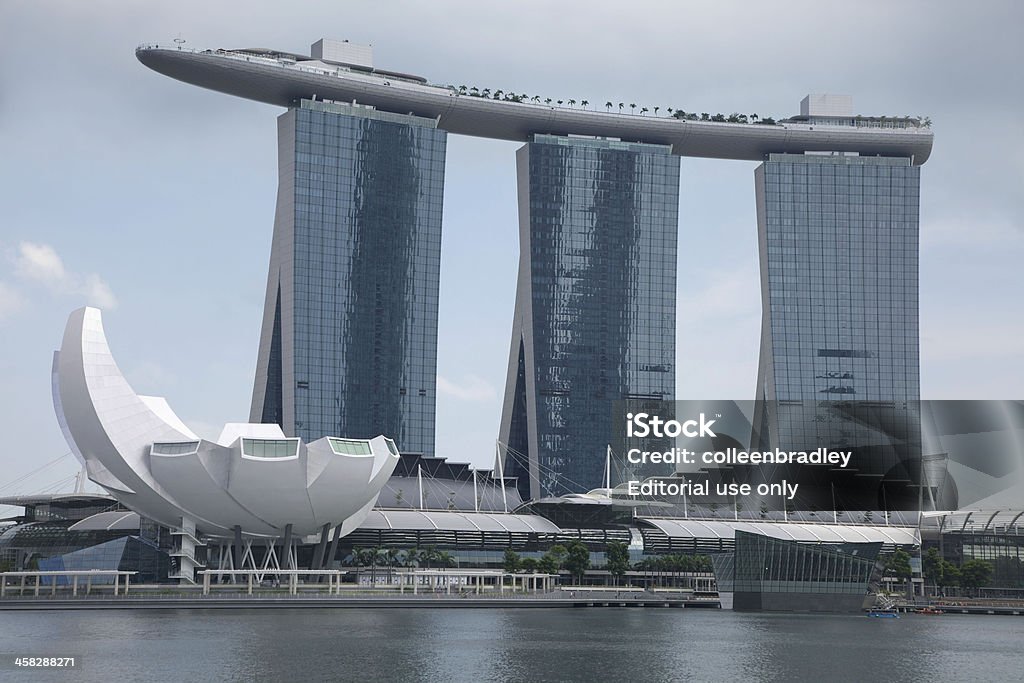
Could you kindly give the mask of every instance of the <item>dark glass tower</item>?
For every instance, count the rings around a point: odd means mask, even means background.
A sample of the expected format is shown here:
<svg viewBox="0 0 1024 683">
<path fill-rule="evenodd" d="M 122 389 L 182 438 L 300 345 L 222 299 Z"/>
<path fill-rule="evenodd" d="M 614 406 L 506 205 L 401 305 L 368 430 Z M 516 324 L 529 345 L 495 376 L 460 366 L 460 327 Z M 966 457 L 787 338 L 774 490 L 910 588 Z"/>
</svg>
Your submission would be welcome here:
<svg viewBox="0 0 1024 683">
<path fill-rule="evenodd" d="M 613 441 L 613 411 L 617 402 L 629 399 L 671 401 L 675 391 L 675 311 L 679 162 L 666 146 L 538 135 L 517 152 L 520 228 L 520 261 L 510 357 L 499 438 L 510 450 L 504 457 L 505 476 L 517 476 L 523 498 L 578 492 L 602 486 L 606 447 Z"/>
<path fill-rule="evenodd" d="M 433 119 L 387 113 L 362 107 L 305 100 L 279 117 L 279 189 L 265 311 L 250 421 L 279 423 L 286 434 L 311 441 L 328 434 L 367 439 L 381 433 L 394 439 L 402 452 L 434 453 L 436 352 L 443 184 L 446 136 Z"/>
<path fill-rule="evenodd" d="M 918 401 L 919 394 L 918 263 L 918 220 L 920 167 L 911 165 L 910 159 L 809 154 L 805 155 L 773 154 L 755 171 L 762 288 L 762 342 L 758 382 L 759 398 L 782 401 L 803 400 Z"/>
<path fill-rule="evenodd" d="M 821 446 L 855 448 L 854 466 L 848 471 L 820 477 L 820 498 L 835 490 L 852 499 L 865 494 L 858 504 L 894 506 L 896 495 L 907 495 L 906 483 L 916 478 L 913 468 L 921 453 L 917 406 L 920 396 L 918 306 L 919 197 L 920 169 L 907 158 L 827 154 L 771 154 L 755 173 L 762 295 L 762 331 L 755 418 L 755 446 L 799 450 Z M 901 492 L 867 483 L 899 481 Z M 835 502 L 817 500 L 831 508 Z"/>
</svg>

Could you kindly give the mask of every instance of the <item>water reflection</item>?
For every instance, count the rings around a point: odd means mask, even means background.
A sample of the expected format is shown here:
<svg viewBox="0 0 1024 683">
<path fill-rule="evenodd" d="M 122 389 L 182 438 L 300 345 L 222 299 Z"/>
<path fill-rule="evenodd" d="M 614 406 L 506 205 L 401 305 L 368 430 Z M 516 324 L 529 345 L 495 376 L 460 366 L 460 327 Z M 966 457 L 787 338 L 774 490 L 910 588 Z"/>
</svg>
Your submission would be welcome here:
<svg viewBox="0 0 1024 683">
<path fill-rule="evenodd" d="M 890 682 L 926 680 L 1019 680 L 1024 618 L 909 615 L 899 620 L 870 620 L 861 616 L 763 615 L 697 610 L 591 609 L 408 609 L 374 610 L 307 609 L 286 610 L 66 612 L 5 613 L 0 625 L 3 652 L 81 657 L 74 679 L 84 681 L 188 680 L 259 681 L 690 681 L 860 681 L 882 678 Z M 34 672 L 31 681 L 71 680 L 64 672 Z M 9 668 L 0 672 L 1 681 L 29 680 Z"/>
</svg>

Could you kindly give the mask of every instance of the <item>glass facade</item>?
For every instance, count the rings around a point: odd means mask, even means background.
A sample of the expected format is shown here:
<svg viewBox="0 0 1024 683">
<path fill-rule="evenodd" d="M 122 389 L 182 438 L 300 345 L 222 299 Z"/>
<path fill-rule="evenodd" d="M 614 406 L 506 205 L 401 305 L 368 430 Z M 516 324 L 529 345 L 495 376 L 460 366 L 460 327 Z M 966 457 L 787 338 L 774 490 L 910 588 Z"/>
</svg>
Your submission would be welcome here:
<svg viewBox="0 0 1024 683">
<path fill-rule="evenodd" d="M 151 453 L 154 455 L 180 455 L 193 453 L 197 452 L 199 445 L 199 441 L 189 441 L 187 442 L 160 442 L 154 443 L 151 447 Z"/>
<path fill-rule="evenodd" d="M 737 531 L 733 587 L 734 591 L 838 593 L 866 594 L 882 543 L 843 544 L 826 547 L 819 545 L 810 545 L 768 537 L 763 535 Z"/>
<path fill-rule="evenodd" d="M 140 583 L 166 582 L 171 563 L 170 558 L 156 547 L 135 536 L 126 536 L 85 548 L 39 560 L 38 567 L 40 571 L 71 571 L 110 570 L 133 571 L 138 572 L 131 580 Z M 41 585 L 52 585 L 55 580 L 59 586 L 71 585 L 72 577 L 60 576 L 41 579 Z M 114 576 L 98 576 L 91 579 L 93 584 L 114 584 Z"/>
<path fill-rule="evenodd" d="M 524 499 L 583 491 L 602 485 L 606 448 L 613 440 L 613 410 L 623 400 L 672 401 L 675 391 L 676 262 L 679 179 L 679 161 L 666 146 L 537 135 L 518 152 L 520 207 L 520 272 L 500 440 L 509 447 L 504 460 L 506 476 L 516 476 Z"/>
<path fill-rule="evenodd" d="M 905 157 L 865 157 L 849 154 L 770 154 L 755 174 L 762 294 L 762 333 L 753 439 L 754 447 L 810 450 L 821 446 L 850 448 L 855 452 L 849 469 L 841 473 L 764 471 L 773 480 L 803 478 L 802 497 L 794 506 L 833 506 L 833 491 L 840 491 L 850 509 L 916 509 L 918 496 L 906 484 L 917 480 L 920 461 L 918 282 L 920 168 Z"/>
<path fill-rule="evenodd" d="M 372 453 L 369 442 L 335 438 L 329 438 L 328 440 L 333 452 L 342 455 L 371 455 Z"/>
<path fill-rule="evenodd" d="M 434 453 L 437 318 L 443 185 L 446 133 L 436 128 L 436 121 L 341 104 L 305 101 L 279 118 L 280 182 L 274 240 L 251 420 L 278 423 L 287 434 L 310 441 L 329 435 L 368 439 L 383 434 L 394 439 L 402 451 Z"/>
<path fill-rule="evenodd" d="M 1024 588 L 1024 537 L 1017 528 L 1009 528 L 1000 531 L 986 532 L 971 531 L 946 534 L 943 539 L 944 559 L 958 566 L 970 560 L 980 560 L 989 562 L 992 568 L 992 575 L 988 585 L 1005 588 Z"/>
<path fill-rule="evenodd" d="M 850 543 L 826 545 L 796 542 L 737 530 L 735 534 L 735 552 L 711 555 L 719 591 L 733 594 L 733 608 L 739 610 L 802 611 L 860 611 L 870 590 L 882 577 L 882 565 L 877 562 L 882 543 Z"/>
<path fill-rule="evenodd" d="M 763 329 L 758 399 L 781 401 L 838 400 L 898 402 L 919 400 L 918 260 L 920 169 L 907 158 L 772 154 L 755 172 L 762 281 Z"/>
<path fill-rule="evenodd" d="M 255 439 L 243 438 L 241 446 L 242 455 L 251 457 L 275 459 L 297 457 L 300 443 L 298 439 L 280 439 L 276 440 L 266 439 Z"/>
</svg>

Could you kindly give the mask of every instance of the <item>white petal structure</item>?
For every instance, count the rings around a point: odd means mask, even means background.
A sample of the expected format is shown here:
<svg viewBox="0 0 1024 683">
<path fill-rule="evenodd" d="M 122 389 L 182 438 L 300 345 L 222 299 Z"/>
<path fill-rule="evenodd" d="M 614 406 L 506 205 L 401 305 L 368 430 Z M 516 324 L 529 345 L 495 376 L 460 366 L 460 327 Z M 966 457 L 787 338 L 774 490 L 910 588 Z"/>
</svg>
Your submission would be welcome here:
<svg viewBox="0 0 1024 683">
<path fill-rule="evenodd" d="M 195 528 L 208 535 L 229 536 L 237 529 L 249 536 L 281 536 L 289 524 L 296 535 L 314 534 L 325 526 L 342 526 L 343 533 L 355 528 L 365 517 L 400 459 L 393 441 L 383 436 L 367 440 L 325 437 L 308 444 L 285 436 L 276 424 L 227 424 L 217 443 L 200 439 L 175 415 L 163 398 L 143 397 L 133 391 L 110 354 L 99 309 L 87 307 L 70 314 L 60 350 L 53 357 L 53 396 L 56 415 L 71 449 L 86 467 L 89 477 L 132 510 L 172 528 Z"/>
</svg>

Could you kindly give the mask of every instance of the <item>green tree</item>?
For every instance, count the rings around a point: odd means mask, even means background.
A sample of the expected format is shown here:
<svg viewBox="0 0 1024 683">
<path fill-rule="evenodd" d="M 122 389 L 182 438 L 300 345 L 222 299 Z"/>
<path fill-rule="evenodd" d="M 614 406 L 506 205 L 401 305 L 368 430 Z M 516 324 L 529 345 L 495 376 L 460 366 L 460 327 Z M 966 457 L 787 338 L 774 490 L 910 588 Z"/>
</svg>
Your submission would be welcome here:
<svg viewBox="0 0 1024 683">
<path fill-rule="evenodd" d="M 507 573 L 516 573 L 520 568 L 522 564 L 521 557 L 514 551 L 510 547 L 504 551 L 503 566 L 503 570 Z"/>
<path fill-rule="evenodd" d="M 912 569 L 910 563 L 910 555 L 901 549 L 898 549 L 886 558 L 884 565 L 886 572 L 904 580 L 911 578 L 912 574 Z"/>
<path fill-rule="evenodd" d="M 543 573 L 552 574 L 557 574 L 564 564 L 567 554 L 566 547 L 557 543 L 548 550 L 538 563 L 538 570 Z"/>
<path fill-rule="evenodd" d="M 567 555 L 565 561 L 566 568 L 574 578 L 577 584 L 582 583 L 582 579 L 586 570 L 590 568 L 590 553 L 586 545 L 576 539 L 567 546 Z"/>
<path fill-rule="evenodd" d="M 938 585 L 943 588 L 948 587 L 955 587 L 960 585 L 960 569 L 954 564 L 943 559 L 940 564 L 940 569 L 937 581 Z"/>
<path fill-rule="evenodd" d="M 911 577 L 913 572 L 910 563 L 910 555 L 901 549 L 898 549 L 885 559 L 883 565 L 886 573 L 894 576 L 899 579 L 905 588 L 907 582 Z"/>
<path fill-rule="evenodd" d="M 428 546 L 423 548 L 419 552 L 418 562 L 421 567 L 431 568 L 432 563 L 436 561 L 438 553 L 437 549 L 433 546 Z"/>
<path fill-rule="evenodd" d="M 940 585 L 942 569 L 942 559 L 938 552 L 937 548 L 931 547 L 922 557 L 922 572 L 926 581 L 929 581 L 936 586 Z"/>
<path fill-rule="evenodd" d="M 394 548 L 390 548 L 385 551 L 385 554 L 388 568 L 393 568 L 400 564 L 400 551 Z"/>
<path fill-rule="evenodd" d="M 626 544 L 621 542 L 611 542 L 607 544 L 606 557 L 606 566 L 609 572 L 615 579 L 616 586 L 621 579 L 630 568 L 628 548 Z"/>
<path fill-rule="evenodd" d="M 961 587 L 974 591 L 988 584 L 991 577 L 993 568 L 991 563 L 984 560 L 972 559 L 963 563 L 960 568 L 960 583 Z"/>
<path fill-rule="evenodd" d="M 538 569 L 538 562 L 536 558 L 530 557 L 526 557 L 521 560 L 520 566 L 521 572 L 531 574 L 536 573 Z"/>
</svg>

